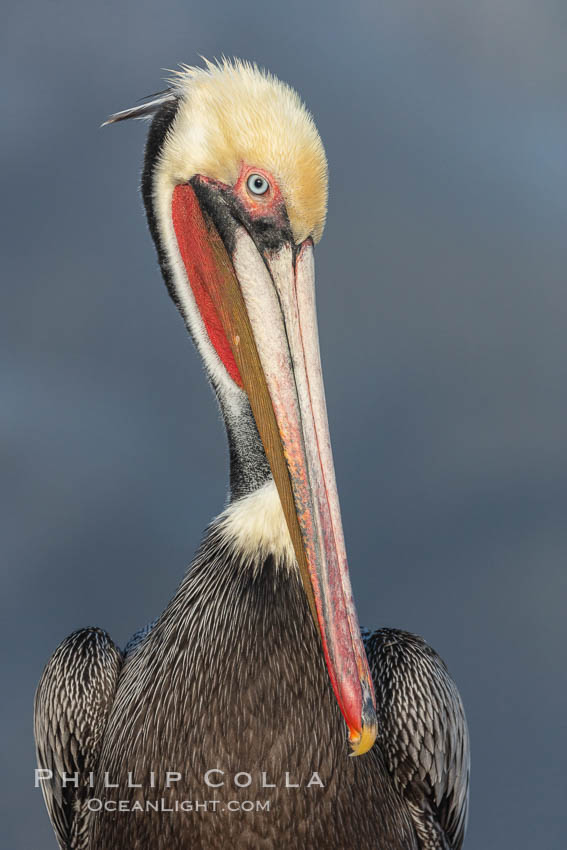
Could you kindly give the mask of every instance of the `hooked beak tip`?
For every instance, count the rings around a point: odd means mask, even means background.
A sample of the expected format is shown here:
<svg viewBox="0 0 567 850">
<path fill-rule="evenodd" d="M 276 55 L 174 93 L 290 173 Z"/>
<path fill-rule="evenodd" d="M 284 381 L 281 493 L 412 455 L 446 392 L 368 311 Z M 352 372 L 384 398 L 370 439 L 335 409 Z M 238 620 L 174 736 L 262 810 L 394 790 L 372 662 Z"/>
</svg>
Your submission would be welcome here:
<svg viewBox="0 0 567 850">
<path fill-rule="evenodd" d="M 351 750 L 350 757 L 362 755 L 369 751 L 374 745 L 377 735 L 378 730 L 376 721 L 370 725 L 364 724 L 360 732 L 349 731 L 349 745 Z"/>
<path fill-rule="evenodd" d="M 348 740 L 351 751 L 349 756 L 359 756 L 364 754 L 372 748 L 376 740 L 378 729 L 378 725 L 375 708 L 369 696 L 363 707 L 361 722 L 361 729 L 357 730 L 349 727 L 349 733 Z"/>
</svg>

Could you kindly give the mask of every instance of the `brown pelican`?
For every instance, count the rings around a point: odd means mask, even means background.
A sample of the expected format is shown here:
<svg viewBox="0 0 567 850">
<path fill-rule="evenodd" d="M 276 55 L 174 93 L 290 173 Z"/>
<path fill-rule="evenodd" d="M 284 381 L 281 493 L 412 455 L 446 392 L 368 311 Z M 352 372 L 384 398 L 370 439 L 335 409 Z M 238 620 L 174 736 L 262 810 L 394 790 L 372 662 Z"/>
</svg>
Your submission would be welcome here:
<svg viewBox="0 0 567 850">
<path fill-rule="evenodd" d="M 48 663 L 36 693 L 35 728 L 39 768 L 46 805 L 61 848 L 99 850 L 217 848 L 316 848 L 401 850 L 415 848 L 461 848 L 467 819 L 469 747 L 461 700 L 442 660 L 421 638 L 395 629 L 360 632 L 352 599 L 328 429 L 315 315 L 313 248 L 323 232 L 327 200 L 327 168 L 324 150 L 311 116 L 293 90 L 254 65 L 225 61 L 199 69 L 182 67 L 166 90 L 146 103 L 113 115 L 107 123 L 151 116 L 143 170 L 142 193 L 163 276 L 202 357 L 226 424 L 230 454 L 229 506 L 213 521 L 185 578 L 160 618 L 135 635 L 122 653 L 100 628 L 81 629 L 64 640 Z"/>
</svg>

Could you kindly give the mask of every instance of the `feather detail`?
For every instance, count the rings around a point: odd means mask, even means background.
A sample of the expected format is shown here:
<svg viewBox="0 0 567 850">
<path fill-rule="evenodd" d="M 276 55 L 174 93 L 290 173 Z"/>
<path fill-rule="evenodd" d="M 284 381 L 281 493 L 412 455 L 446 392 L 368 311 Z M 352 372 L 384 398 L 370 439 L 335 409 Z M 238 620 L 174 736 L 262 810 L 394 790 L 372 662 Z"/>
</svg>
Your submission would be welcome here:
<svg viewBox="0 0 567 850">
<path fill-rule="evenodd" d="M 101 126 L 105 126 L 127 120 L 131 119 L 140 120 L 148 120 L 152 118 L 161 107 L 167 103 L 174 102 L 178 95 L 171 89 L 170 88 L 149 97 L 153 98 L 135 106 L 112 114 L 103 122 Z"/>
</svg>

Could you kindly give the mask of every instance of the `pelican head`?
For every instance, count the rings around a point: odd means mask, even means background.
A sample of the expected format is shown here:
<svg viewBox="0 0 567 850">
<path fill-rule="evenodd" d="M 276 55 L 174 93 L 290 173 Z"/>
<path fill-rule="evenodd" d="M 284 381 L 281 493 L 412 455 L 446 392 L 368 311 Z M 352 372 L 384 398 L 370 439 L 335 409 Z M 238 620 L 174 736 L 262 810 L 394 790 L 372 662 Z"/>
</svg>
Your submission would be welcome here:
<svg viewBox="0 0 567 850">
<path fill-rule="evenodd" d="M 226 61 L 201 68 L 184 67 L 171 78 L 169 88 L 151 101 L 111 116 L 106 124 L 132 118 L 153 117 L 146 150 L 142 192 L 165 280 L 202 356 L 230 429 L 252 417 L 266 457 L 261 459 L 273 477 L 304 588 L 320 638 L 332 686 L 346 725 L 353 754 L 362 754 L 372 747 L 377 733 L 374 691 L 352 598 L 329 433 L 319 351 L 315 305 L 313 248 L 324 230 L 327 201 L 327 167 L 324 149 L 312 118 L 294 90 L 249 62 Z"/>
</svg>

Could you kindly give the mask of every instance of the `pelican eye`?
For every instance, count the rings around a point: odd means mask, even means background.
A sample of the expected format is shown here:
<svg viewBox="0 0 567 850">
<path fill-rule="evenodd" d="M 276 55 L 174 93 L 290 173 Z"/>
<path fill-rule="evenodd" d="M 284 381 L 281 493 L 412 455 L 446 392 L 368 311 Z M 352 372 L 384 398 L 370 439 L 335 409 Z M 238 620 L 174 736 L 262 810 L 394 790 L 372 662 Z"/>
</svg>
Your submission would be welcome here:
<svg viewBox="0 0 567 850">
<path fill-rule="evenodd" d="M 270 187 L 269 183 L 261 174 L 254 173 L 249 176 L 247 180 L 247 186 L 250 192 L 255 195 L 262 195 L 266 193 Z"/>
</svg>

